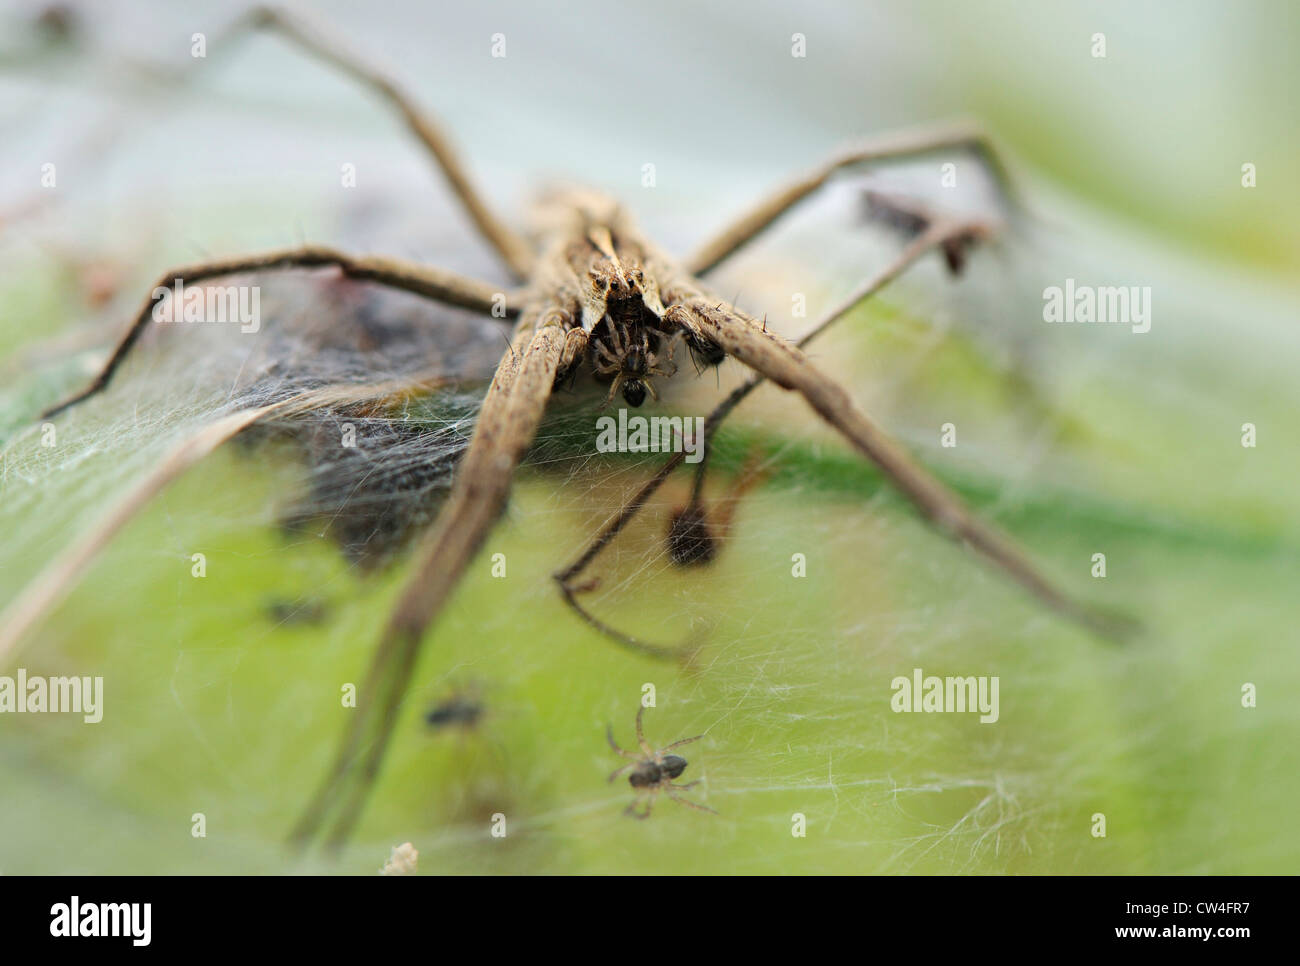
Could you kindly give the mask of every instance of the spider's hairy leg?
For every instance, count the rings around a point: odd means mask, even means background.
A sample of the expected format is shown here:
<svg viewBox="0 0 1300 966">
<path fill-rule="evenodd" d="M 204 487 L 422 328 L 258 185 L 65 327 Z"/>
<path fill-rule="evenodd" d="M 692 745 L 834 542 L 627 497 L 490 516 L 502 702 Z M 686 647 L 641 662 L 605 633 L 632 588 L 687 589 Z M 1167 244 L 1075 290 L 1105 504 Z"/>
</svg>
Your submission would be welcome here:
<svg viewBox="0 0 1300 966">
<path fill-rule="evenodd" d="M 705 735 L 702 734 L 676 741 L 659 749 L 658 753 L 662 756 L 662 753 L 702 739 Z"/>
<path fill-rule="evenodd" d="M 168 271 L 161 275 L 144 300 L 126 333 L 122 336 L 108 360 L 88 387 L 44 411 L 39 418 L 48 419 L 104 390 L 154 316 L 160 291 L 172 291 L 178 283 L 190 284 L 243 273 L 291 269 L 339 268 L 346 276 L 418 295 L 433 301 L 490 314 L 499 292 L 495 286 L 445 270 L 393 258 L 374 256 L 354 256 L 320 246 L 306 246 L 198 263 Z M 516 293 L 512 303 L 507 294 L 507 315 L 517 315 L 522 294 Z"/>
<path fill-rule="evenodd" d="M 260 6 L 251 10 L 231 27 L 223 40 L 235 41 L 257 29 L 274 31 L 302 49 L 361 83 L 389 102 L 401 115 L 411 131 L 434 159 L 477 228 L 518 278 L 527 278 L 535 260 L 535 252 L 525 238 L 496 216 L 481 197 L 444 132 L 430 116 L 422 111 L 389 77 L 348 50 L 342 41 L 329 35 L 318 25 L 307 22 L 303 15 L 272 6 Z M 212 45 L 220 50 L 222 43 Z"/>
<path fill-rule="evenodd" d="M 713 339 L 740 362 L 785 389 L 799 392 L 814 410 L 872 462 L 876 464 L 900 492 L 907 497 L 938 530 L 953 539 L 971 545 L 1033 595 L 1054 610 L 1103 635 L 1113 637 L 1124 630 L 1113 621 L 1069 597 L 1047 580 L 1014 542 L 974 516 L 959 497 L 925 469 L 855 405 L 842 386 L 816 369 L 801 350 L 762 330 L 761 324 L 729 305 L 710 299 L 697 299 L 684 306 Z"/>
<path fill-rule="evenodd" d="M 612 725 L 608 724 L 606 732 L 607 741 L 611 748 L 622 757 L 635 760 L 640 760 L 639 756 L 620 747 L 614 738 L 612 730 Z"/>
<path fill-rule="evenodd" d="M 579 326 L 568 331 L 561 353 L 559 365 L 559 371 L 563 373 L 572 371 L 574 366 L 583 359 L 589 340 L 588 334 Z"/>
<path fill-rule="evenodd" d="M 375 652 L 358 703 L 330 773 L 291 835 L 302 844 L 314 836 L 329 812 L 337 806 L 339 811 L 326 841 L 336 847 L 347 838 L 364 805 L 369 788 L 377 775 L 424 635 L 505 506 L 514 470 L 532 441 L 555 382 L 565 337 L 564 326 L 553 321 L 536 324 L 552 315 L 550 311 L 525 315 L 485 398 L 471 443 L 461 462 L 450 495 L 419 552 L 413 572 L 405 584 Z"/>
<path fill-rule="evenodd" d="M 688 800 L 676 794 L 677 791 L 693 787 L 699 783 L 698 780 L 684 785 L 673 785 L 669 783 L 665 784 L 663 790 L 673 801 L 690 808 L 710 814 L 717 815 L 718 813 L 714 809 Z"/>
<path fill-rule="evenodd" d="M 974 152 L 997 180 L 1005 204 L 1012 209 L 1017 203 L 1005 165 L 985 132 L 969 122 L 951 122 L 943 124 L 896 132 L 849 145 L 812 170 L 777 189 L 689 255 L 682 264 L 686 271 L 695 277 L 707 273 L 760 234 L 783 215 L 824 185 L 839 171 L 859 165 L 914 157 L 946 150 L 962 150 Z"/>
<path fill-rule="evenodd" d="M 650 816 L 655 798 L 658 792 L 658 787 L 650 789 L 642 798 L 635 798 L 624 810 L 624 814 L 639 820 L 645 820 Z"/>
<path fill-rule="evenodd" d="M 647 757 L 651 759 L 656 758 L 655 753 L 644 736 L 643 727 L 643 718 L 645 707 L 644 705 L 640 705 L 637 713 L 635 727 L 636 736 L 639 746 Z"/>
</svg>

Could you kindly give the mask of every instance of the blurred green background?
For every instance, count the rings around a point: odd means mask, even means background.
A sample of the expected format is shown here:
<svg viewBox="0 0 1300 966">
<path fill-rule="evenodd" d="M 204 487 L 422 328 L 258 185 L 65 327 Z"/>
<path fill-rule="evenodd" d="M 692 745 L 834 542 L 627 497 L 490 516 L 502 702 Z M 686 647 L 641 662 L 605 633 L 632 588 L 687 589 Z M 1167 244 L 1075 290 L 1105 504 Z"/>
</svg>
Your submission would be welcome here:
<svg viewBox="0 0 1300 966">
<path fill-rule="evenodd" d="M 708 571 L 676 572 L 662 558 L 661 531 L 688 484 L 680 477 L 600 565 L 599 614 L 660 641 L 699 633 L 706 646 L 690 670 L 654 664 L 609 645 L 564 609 L 549 577 L 658 464 L 640 456 L 596 458 L 567 407 L 544 432 L 552 458 L 523 472 L 509 513 L 426 642 L 387 765 L 354 843 L 338 862 L 292 858 L 279 843 L 329 761 L 345 719 L 338 687 L 359 680 L 404 568 L 362 579 L 324 539 L 284 540 L 271 521 L 301 481 L 296 466 L 222 450 L 165 492 L 112 546 L 68 601 L 29 638 L 20 661 L 30 674 L 103 674 L 107 709 L 98 726 L 59 716 L 0 716 L 0 872 L 375 872 L 400 841 L 417 846 L 421 872 L 1293 873 L 1300 867 L 1295 576 L 1300 557 L 1295 428 L 1300 207 L 1288 175 L 1300 150 L 1294 107 L 1299 13 L 1291 3 L 709 5 L 541 7 L 522 2 L 451 11 L 424 4 L 313 5 L 446 121 L 490 196 L 513 213 L 537 180 L 560 174 L 615 192 L 670 250 L 685 250 L 771 185 L 857 135 L 954 115 L 978 117 L 1006 148 L 1036 218 L 951 280 L 929 262 L 815 345 L 817 362 L 850 385 L 858 401 L 1073 592 L 1140 616 L 1147 632 L 1124 649 L 1102 643 L 1045 613 L 981 563 L 934 535 L 794 399 L 766 387 L 738 412 L 722 441 L 717 492 L 750 453 L 772 456 L 772 475 L 743 501 L 726 551 Z M 382 105 L 270 39 L 201 67 L 188 56 L 193 31 L 217 35 L 238 5 L 113 3 L 85 7 L 73 41 L 42 41 L 30 28 L 33 4 L 6 9 L 0 300 L 0 606 L 217 402 L 189 378 L 197 350 L 157 339 L 96 408 L 62 418 L 53 454 L 28 427 L 39 408 L 85 378 L 156 273 L 170 263 L 309 240 L 414 257 L 500 279 L 440 184 Z M 898 244 L 857 219 L 860 183 L 847 180 L 717 273 L 717 290 L 794 336 Z M 706 732 L 686 753 L 712 817 L 661 800 L 647 823 L 622 817 L 631 790 L 604 781 L 618 762 L 603 742 L 606 721 L 626 747 L 644 683 L 659 695 L 645 719 L 652 744 Z M 1041 291 L 1064 280 L 1153 288 L 1152 332 L 1044 325 Z M 891 713 L 890 680 L 917 667 L 930 674 L 1000 676 L 1001 719 Z M 472 734 L 433 733 L 419 719 L 436 702 L 478 687 L 488 712 Z M 678 381 L 666 407 L 698 415 L 742 375 L 730 364 L 714 379 Z M 930 161 L 877 174 L 876 185 L 906 191 L 935 177 Z M 284 624 L 266 613 L 274 599 L 322 606 L 320 623 Z M 58 162 L 59 189 L 42 197 L 37 178 L 43 162 Z M 359 189 L 339 191 L 340 163 L 357 164 Z M 810 318 L 791 318 L 792 292 L 806 293 Z M 952 421 L 960 445 L 940 448 L 939 425 Z M 208 577 L 189 576 L 193 552 L 207 553 Z M 1094 552 L 1107 553 L 1107 579 L 1089 576 Z M 808 556 L 808 577 L 791 577 L 791 554 Z M 805 34 L 808 57 L 790 57 L 791 34 Z M 489 556 L 507 557 L 507 578 L 491 578 Z M 488 833 L 495 812 L 508 816 L 504 840 Z M 1241 164 L 1256 164 L 1257 188 L 1241 186 Z M 206 815 L 207 837 L 190 836 L 193 813 Z M 1258 686 L 1258 707 L 1241 707 L 1246 682 Z M 1259 431 L 1255 449 L 1240 445 L 1245 422 Z M 641 187 L 643 164 L 656 164 L 655 189 Z M 791 836 L 793 814 L 807 816 L 807 837 Z M 488 56 L 499 31 L 508 56 Z"/>
</svg>

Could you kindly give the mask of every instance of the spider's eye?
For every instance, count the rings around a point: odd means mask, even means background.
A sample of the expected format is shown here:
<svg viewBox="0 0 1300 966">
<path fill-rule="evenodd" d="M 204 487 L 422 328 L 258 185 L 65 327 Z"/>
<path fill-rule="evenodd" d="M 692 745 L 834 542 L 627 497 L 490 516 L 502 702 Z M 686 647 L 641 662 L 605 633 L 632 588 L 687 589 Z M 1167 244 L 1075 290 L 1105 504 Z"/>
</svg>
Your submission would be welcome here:
<svg viewBox="0 0 1300 966">
<path fill-rule="evenodd" d="M 646 397 L 646 386 L 639 380 L 627 380 L 622 387 L 622 394 L 627 403 L 634 408 L 642 405 Z"/>
</svg>

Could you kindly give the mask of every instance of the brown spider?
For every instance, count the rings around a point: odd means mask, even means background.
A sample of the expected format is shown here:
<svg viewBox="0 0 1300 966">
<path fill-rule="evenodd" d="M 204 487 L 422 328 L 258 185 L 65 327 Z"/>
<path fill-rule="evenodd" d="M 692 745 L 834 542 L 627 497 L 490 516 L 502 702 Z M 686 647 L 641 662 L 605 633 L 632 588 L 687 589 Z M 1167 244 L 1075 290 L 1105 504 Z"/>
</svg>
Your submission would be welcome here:
<svg viewBox="0 0 1300 966">
<path fill-rule="evenodd" d="M 596 325 L 589 346 L 589 360 L 596 379 L 612 378 L 610 389 L 605 401 L 607 406 L 621 387 L 624 401 L 635 408 L 643 405 L 647 392 L 657 402 L 659 397 L 649 377 L 656 376 L 671 378 L 677 371 L 672 359 L 676 338 L 669 340 L 665 368 L 658 365 L 658 352 L 651 349 L 652 334 L 657 346 L 662 337 L 636 315 L 645 311 L 639 294 L 631 294 L 631 287 L 621 278 L 617 298 L 608 297 L 606 317 Z M 620 266 L 616 255 L 612 255 L 611 263 L 616 269 Z"/>
<path fill-rule="evenodd" d="M 195 264 L 163 274 L 151 291 L 248 272 L 332 267 L 346 276 L 494 316 L 502 305 L 517 324 L 483 400 L 474 436 L 460 463 L 451 493 L 427 536 L 378 645 L 333 766 L 294 832 L 298 842 L 314 837 L 332 815 L 329 843 L 342 843 L 357 820 L 383 759 L 421 642 L 506 504 L 514 471 L 532 441 L 555 387 L 583 375 L 613 379 L 608 398 L 618 391 L 634 407 L 656 393 L 648 379 L 672 375 L 671 347 L 682 338 L 699 364 L 714 367 L 730 356 L 756 373 L 716 408 L 706 423 L 706 442 L 727 414 L 764 379 L 795 393 L 889 479 L 939 532 L 983 555 L 1049 607 L 1092 628 L 1100 625 L 1096 615 L 1048 582 L 1014 542 L 975 517 L 958 497 L 917 463 L 854 403 L 847 392 L 810 362 L 799 348 L 929 252 L 989 238 L 993 228 L 980 222 L 931 215 L 905 250 L 825 317 L 797 346 L 768 332 L 766 326 L 710 291 L 702 278 L 842 170 L 853 166 L 950 150 L 974 150 L 995 173 L 1009 199 L 1005 176 L 981 133 L 960 125 L 909 132 L 854 145 L 768 197 L 683 260 L 670 257 L 644 237 L 618 202 L 593 190 L 555 190 L 537 205 L 530 234 L 521 234 L 497 217 L 480 196 L 440 128 L 386 77 L 281 11 L 260 9 L 238 24 L 228 40 L 253 28 L 270 28 L 368 87 L 394 107 L 443 172 L 472 221 L 522 284 L 510 291 L 431 266 L 310 246 Z M 1 656 L 85 567 L 93 540 L 61 562 L 0 630 Z M 286 411 L 284 403 L 228 416 L 160 467 L 155 479 L 165 482 L 212 448 L 258 420 Z M 577 608 L 573 581 L 681 461 L 679 453 L 604 528 L 575 564 L 556 575 L 566 600 Z M 150 296 L 90 386 L 42 415 L 44 420 L 104 390 L 149 323 L 155 306 Z M 699 506 L 694 503 L 678 548 L 685 557 L 702 557 Z M 620 635 L 583 612 L 592 625 L 655 656 L 680 656 L 680 650 L 647 646 Z M 137 508 L 132 503 L 94 538 L 105 537 Z M 667 346 L 666 366 L 656 357 Z"/>
<path fill-rule="evenodd" d="M 607 781 L 612 782 L 627 774 L 629 783 L 638 795 L 625 809 L 624 814 L 640 819 L 649 818 L 656 795 L 662 792 L 678 803 L 700 811 L 717 814 L 715 810 L 679 797 L 676 792 L 690 789 L 701 783 L 697 780 L 683 785 L 674 784 L 673 780 L 680 776 L 688 765 L 687 759 L 677 755 L 664 753 L 705 737 L 699 735 L 674 742 L 658 750 L 652 749 L 643 734 L 642 720 L 645 707 L 640 706 L 636 718 L 636 736 L 642 755 L 622 749 L 613 738 L 612 725 L 607 725 L 607 741 L 614 751 L 633 762 L 614 771 Z"/>
</svg>

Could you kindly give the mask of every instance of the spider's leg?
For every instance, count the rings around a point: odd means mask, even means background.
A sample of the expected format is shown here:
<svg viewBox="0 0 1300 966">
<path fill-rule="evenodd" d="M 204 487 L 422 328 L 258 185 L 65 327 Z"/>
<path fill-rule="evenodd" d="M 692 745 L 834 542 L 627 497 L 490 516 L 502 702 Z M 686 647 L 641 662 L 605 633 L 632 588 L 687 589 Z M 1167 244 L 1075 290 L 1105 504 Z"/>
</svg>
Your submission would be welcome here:
<svg viewBox="0 0 1300 966">
<path fill-rule="evenodd" d="M 614 739 L 612 731 L 612 725 L 608 724 L 606 733 L 607 741 L 612 749 L 622 757 L 640 761 L 640 756 L 621 748 Z"/>
<path fill-rule="evenodd" d="M 781 216 L 822 186 L 837 172 L 856 165 L 919 156 L 946 150 L 964 150 L 976 153 L 998 181 L 1005 202 L 1014 203 L 1008 175 L 988 136 L 977 127 L 961 122 L 905 131 L 870 139 L 843 149 L 815 169 L 777 189 L 687 257 L 682 264 L 689 273 L 697 276 L 708 272 L 767 228 Z"/>
<path fill-rule="evenodd" d="M 664 791 L 673 801 L 696 810 L 715 815 L 719 814 L 714 809 L 688 800 L 677 795 L 675 789 L 680 789 L 690 787 L 697 783 L 694 782 L 687 786 L 674 786 L 668 783 L 664 787 Z"/>
<path fill-rule="evenodd" d="M 684 338 L 684 334 L 680 329 L 671 335 L 667 341 L 667 363 L 673 367 L 673 374 L 678 370 L 674 361 L 674 357 L 676 349 L 679 344 Z"/>
<path fill-rule="evenodd" d="M 645 708 L 644 704 L 638 706 L 635 725 L 636 738 L 639 746 L 642 750 L 647 758 L 656 759 L 656 752 L 651 748 L 644 735 L 643 728 L 643 717 Z"/>
<path fill-rule="evenodd" d="M 559 584 L 562 596 L 567 605 L 585 622 L 598 632 L 621 646 L 640 654 L 659 660 L 685 661 L 695 654 L 698 648 L 690 643 L 673 646 L 664 646 L 646 642 L 623 633 L 602 621 L 584 607 L 576 596 L 585 588 L 589 589 L 589 585 L 577 585 L 562 579 L 562 573 L 554 576 Z"/>
<path fill-rule="evenodd" d="M 670 782 L 665 782 L 665 787 L 680 791 L 688 790 L 701 784 L 703 780 L 701 778 L 690 782 L 681 784 Z"/>
<path fill-rule="evenodd" d="M 386 257 L 354 256 L 323 247 L 309 246 L 199 263 L 164 273 L 150 290 L 128 330 L 121 338 L 107 362 L 88 387 L 42 413 L 40 419 L 48 419 L 96 394 L 104 389 L 147 327 L 160 303 L 156 297 L 160 291 L 173 292 L 178 282 L 189 285 L 216 278 L 250 272 L 337 267 L 350 277 L 423 296 L 430 300 L 489 313 L 499 293 L 494 286 L 444 270 Z M 519 309 L 517 300 L 510 309 L 516 315 Z"/>
<path fill-rule="evenodd" d="M 577 596 L 584 588 L 575 580 L 617 535 L 658 488 L 684 460 L 686 453 L 682 451 L 672 455 L 650 481 L 608 522 L 604 525 L 584 551 L 567 567 L 553 574 L 565 602 L 582 619 L 600 633 L 621 645 L 638 653 L 661 660 L 685 660 L 695 653 L 696 648 L 688 644 L 674 647 L 666 647 L 642 641 L 621 632 L 597 618 L 580 603 Z"/>
<path fill-rule="evenodd" d="M 329 775 L 291 835 L 300 844 L 313 837 L 335 805 L 339 811 L 327 839 L 332 846 L 343 843 L 361 812 L 371 783 L 377 775 L 422 638 L 503 509 L 515 469 L 534 436 L 553 387 L 565 338 L 564 326 L 532 312 L 523 318 L 512 346 L 502 358 L 483 404 L 475 432 L 459 468 L 450 494 L 418 554 L 417 561 L 377 646 L 359 702 Z"/>
<path fill-rule="evenodd" d="M 624 810 L 624 814 L 640 820 L 645 820 L 650 816 L 655 798 L 659 790 L 659 786 L 652 786 L 647 793 L 634 799 Z M 638 806 L 642 807 L 638 811 Z"/>
<path fill-rule="evenodd" d="M 613 400 L 618 390 L 626 378 L 626 374 L 622 370 L 618 370 L 612 382 L 609 390 L 601 408 L 608 407 Z"/>
<path fill-rule="evenodd" d="M 1069 597 L 1047 580 L 1013 541 L 974 516 L 958 496 L 926 470 L 855 405 L 843 387 L 814 367 L 799 349 L 762 330 L 761 324 L 725 303 L 699 298 L 686 305 L 709 337 L 740 362 L 784 388 L 799 392 L 814 410 L 885 474 L 937 529 L 954 540 L 971 545 L 1047 606 L 1097 632 L 1114 637 L 1121 629 L 1114 622 Z"/>
<path fill-rule="evenodd" d="M 663 747 L 659 750 L 659 754 L 687 744 L 692 743 L 701 739 L 706 736 L 703 734 L 679 740 Z"/>
<path fill-rule="evenodd" d="M 611 323 L 607 323 L 607 330 L 609 338 L 613 345 L 617 358 L 626 354 L 621 334 L 618 326 Z"/>
<path fill-rule="evenodd" d="M 608 782 L 611 783 L 620 777 L 632 770 L 636 767 L 636 763 L 633 763 L 620 768 L 611 773 L 608 778 Z"/>
<path fill-rule="evenodd" d="M 446 135 L 435 121 L 425 113 L 387 76 L 346 49 L 346 44 L 336 37 L 328 37 L 318 25 L 308 24 L 301 15 L 272 7 L 258 7 L 235 23 L 223 40 L 236 41 L 253 30 L 273 29 L 294 44 L 374 91 L 396 109 L 412 132 L 432 156 L 481 234 L 494 248 L 517 277 L 526 278 L 535 262 L 534 250 L 524 238 L 495 215 L 480 196 Z"/>
<path fill-rule="evenodd" d="M 992 227 L 981 222 L 946 218 L 934 214 L 929 226 L 913 239 L 888 263 L 867 279 L 818 320 L 795 344 L 802 349 L 853 310 L 866 302 L 932 249 L 941 248 L 957 239 L 987 237 L 992 233 Z M 718 428 L 727 417 L 749 394 L 767 379 L 761 375 L 756 375 L 733 391 L 705 419 L 702 458 L 696 466 L 690 504 L 696 506 L 700 502 L 712 448 L 712 440 Z M 680 331 L 687 331 L 689 327 L 684 325 Z M 665 317 L 676 314 L 670 310 Z"/>
<path fill-rule="evenodd" d="M 767 479 L 771 472 L 766 466 L 759 451 L 755 449 L 747 458 L 730 489 L 717 501 L 717 508 L 712 520 L 716 530 L 711 539 L 719 546 L 725 544 L 729 536 L 737 508 L 747 492 Z M 696 481 L 688 511 L 693 508 L 699 510 L 702 496 L 703 472 L 697 472 Z"/>
<path fill-rule="evenodd" d="M 589 341 L 587 333 L 578 326 L 567 333 L 559 365 L 559 372 L 572 372 L 576 377 L 577 371 L 574 365 L 584 358 Z"/>
</svg>

